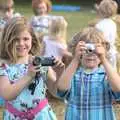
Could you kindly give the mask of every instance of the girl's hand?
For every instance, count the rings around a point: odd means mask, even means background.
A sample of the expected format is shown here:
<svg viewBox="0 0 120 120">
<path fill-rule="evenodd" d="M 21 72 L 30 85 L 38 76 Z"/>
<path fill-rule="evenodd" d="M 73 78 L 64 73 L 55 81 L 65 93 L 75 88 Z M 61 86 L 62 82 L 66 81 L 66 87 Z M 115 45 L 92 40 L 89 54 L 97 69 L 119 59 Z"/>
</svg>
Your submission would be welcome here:
<svg viewBox="0 0 120 120">
<path fill-rule="evenodd" d="M 79 62 L 81 57 L 85 52 L 86 48 L 85 46 L 85 42 L 84 41 L 80 41 L 77 45 L 75 49 L 75 56 L 74 56 Z"/>
<path fill-rule="evenodd" d="M 106 57 L 106 53 L 105 49 L 102 44 L 96 44 L 96 53 L 101 61 L 102 62 Z"/>
<path fill-rule="evenodd" d="M 40 71 L 40 69 L 41 65 L 35 66 L 31 63 L 30 65 L 29 63 L 27 75 L 32 77 L 33 79 L 38 71 L 39 73 Z"/>
<path fill-rule="evenodd" d="M 52 67 L 53 69 L 56 73 L 58 75 L 59 75 L 63 72 L 65 68 L 65 64 L 60 60 L 56 58 L 55 57 L 54 63 L 56 64 Z"/>
</svg>

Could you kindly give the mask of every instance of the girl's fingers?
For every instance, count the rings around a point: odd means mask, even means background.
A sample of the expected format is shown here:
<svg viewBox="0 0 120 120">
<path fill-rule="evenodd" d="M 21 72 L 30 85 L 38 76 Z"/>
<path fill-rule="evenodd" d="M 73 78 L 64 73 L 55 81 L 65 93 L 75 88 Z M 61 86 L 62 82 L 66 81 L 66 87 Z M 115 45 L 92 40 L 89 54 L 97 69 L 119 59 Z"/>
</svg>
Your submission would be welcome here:
<svg viewBox="0 0 120 120">
<path fill-rule="evenodd" d="M 63 67 L 64 65 L 64 63 L 60 60 L 56 58 L 55 57 L 54 63 L 56 64 L 52 67 Z"/>
</svg>

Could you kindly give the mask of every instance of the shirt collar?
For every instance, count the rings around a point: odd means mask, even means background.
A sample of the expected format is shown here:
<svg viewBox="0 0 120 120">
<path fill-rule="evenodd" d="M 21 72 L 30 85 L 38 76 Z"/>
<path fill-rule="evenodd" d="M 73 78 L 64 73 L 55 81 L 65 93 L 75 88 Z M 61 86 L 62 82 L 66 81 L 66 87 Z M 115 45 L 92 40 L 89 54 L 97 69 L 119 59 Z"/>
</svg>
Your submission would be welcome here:
<svg viewBox="0 0 120 120">
<path fill-rule="evenodd" d="M 85 74 L 96 74 L 94 73 L 99 74 L 104 74 L 105 72 L 105 70 L 103 66 L 102 65 L 98 67 L 92 70 L 93 71 L 88 71 L 86 70 L 82 67 L 81 66 L 78 70 L 78 72 L 83 72 Z"/>
</svg>

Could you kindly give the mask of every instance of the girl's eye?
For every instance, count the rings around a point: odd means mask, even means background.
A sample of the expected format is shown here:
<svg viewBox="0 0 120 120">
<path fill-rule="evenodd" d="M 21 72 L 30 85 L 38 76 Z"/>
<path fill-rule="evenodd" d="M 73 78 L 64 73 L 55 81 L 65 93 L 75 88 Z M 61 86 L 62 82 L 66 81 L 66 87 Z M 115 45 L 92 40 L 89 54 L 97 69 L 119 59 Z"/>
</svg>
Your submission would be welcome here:
<svg viewBox="0 0 120 120">
<path fill-rule="evenodd" d="M 29 38 L 25 37 L 24 39 L 25 41 L 29 40 Z"/>
<path fill-rule="evenodd" d="M 19 38 L 16 38 L 16 41 L 19 41 Z"/>
</svg>

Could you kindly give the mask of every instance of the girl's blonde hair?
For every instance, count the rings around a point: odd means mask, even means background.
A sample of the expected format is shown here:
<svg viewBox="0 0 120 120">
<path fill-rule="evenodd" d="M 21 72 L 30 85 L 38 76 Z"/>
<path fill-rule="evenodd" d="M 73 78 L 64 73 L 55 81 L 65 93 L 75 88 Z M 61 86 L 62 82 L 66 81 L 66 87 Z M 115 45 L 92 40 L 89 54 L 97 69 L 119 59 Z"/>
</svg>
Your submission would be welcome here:
<svg viewBox="0 0 120 120">
<path fill-rule="evenodd" d="M 85 28 L 81 31 L 74 35 L 71 41 L 68 46 L 68 48 L 72 53 L 74 56 L 75 49 L 77 45 L 79 42 L 79 41 L 83 41 L 87 43 L 90 43 L 88 42 L 93 43 L 102 43 L 106 50 L 106 52 L 109 48 L 109 43 L 107 43 L 102 32 L 97 29 L 98 28 L 92 27 L 89 27 Z"/>
<path fill-rule="evenodd" d="M 20 33 L 26 30 L 31 34 L 32 38 L 32 47 L 30 51 L 29 50 L 29 54 L 35 55 L 39 54 L 40 50 L 40 43 L 38 39 L 36 37 L 32 29 L 28 24 L 27 20 L 23 17 L 15 17 L 17 18 L 12 18 L 6 25 L 3 31 L 2 36 L 2 37 L 0 45 L 0 56 L 2 59 L 9 60 L 12 62 L 16 62 L 18 58 L 17 57 L 16 46 L 16 42 L 18 37 Z"/>
<path fill-rule="evenodd" d="M 97 9 L 97 11 L 98 15 L 99 15 L 104 18 L 108 18 L 115 15 L 116 13 L 117 15 L 118 6 L 116 2 L 112 0 L 102 0 L 99 5 L 98 5 L 96 9 Z"/>
<path fill-rule="evenodd" d="M 67 30 L 67 23 L 65 19 L 63 18 L 65 17 L 59 16 L 58 16 L 54 18 L 50 21 L 49 28 L 49 32 L 50 36 L 62 38 L 60 40 L 62 41 L 59 41 L 66 44 L 66 36 L 67 32 L 66 34 Z"/>
<path fill-rule="evenodd" d="M 38 5 L 43 2 L 46 4 L 47 8 L 47 13 L 49 13 L 51 11 L 52 7 L 52 2 L 49 0 L 32 0 L 32 5 L 33 11 L 37 16 L 37 11 L 36 10 Z"/>
</svg>

